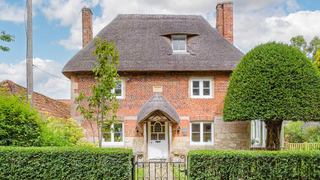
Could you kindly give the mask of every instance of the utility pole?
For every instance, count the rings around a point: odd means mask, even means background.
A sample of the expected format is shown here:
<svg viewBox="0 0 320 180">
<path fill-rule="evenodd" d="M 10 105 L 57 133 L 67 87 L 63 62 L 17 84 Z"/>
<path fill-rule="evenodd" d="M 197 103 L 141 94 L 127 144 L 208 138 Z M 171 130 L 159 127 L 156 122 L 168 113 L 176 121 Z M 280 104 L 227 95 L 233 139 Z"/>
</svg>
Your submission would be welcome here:
<svg viewBox="0 0 320 180">
<path fill-rule="evenodd" d="M 27 0 L 27 58 L 26 62 L 27 68 L 27 101 L 31 102 L 30 103 L 31 109 L 33 106 L 33 50 L 32 31 L 32 0 Z"/>
</svg>

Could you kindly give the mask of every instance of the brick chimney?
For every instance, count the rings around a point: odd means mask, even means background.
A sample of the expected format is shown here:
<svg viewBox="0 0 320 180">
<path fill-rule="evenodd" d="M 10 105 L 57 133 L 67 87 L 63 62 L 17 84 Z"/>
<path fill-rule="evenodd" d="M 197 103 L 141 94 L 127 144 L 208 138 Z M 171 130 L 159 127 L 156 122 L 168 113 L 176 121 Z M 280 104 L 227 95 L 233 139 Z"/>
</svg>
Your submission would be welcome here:
<svg viewBox="0 0 320 180">
<path fill-rule="evenodd" d="M 83 47 L 89 43 L 93 38 L 92 18 L 93 13 L 89 7 L 83 7 L 82 10 L 82 40 L 83 44 L 82 45 Z"/>
<path fill-rule="evenodd" d="M 227 2 L 219 2 L 216 7 L 216 27 L 217 29 L 221 34 L 223 36 L 230 42 L 233 44 L 233 2 L 229 1 L 225 1 Z"/>
</svg>

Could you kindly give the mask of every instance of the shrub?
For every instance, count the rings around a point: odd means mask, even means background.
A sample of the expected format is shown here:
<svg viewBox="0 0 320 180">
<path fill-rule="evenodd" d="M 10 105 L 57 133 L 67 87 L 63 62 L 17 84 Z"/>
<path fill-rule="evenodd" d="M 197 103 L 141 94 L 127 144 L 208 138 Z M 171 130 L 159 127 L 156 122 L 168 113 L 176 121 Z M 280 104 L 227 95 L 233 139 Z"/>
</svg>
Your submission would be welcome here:
<svg viewBox="0 0 320 180">
<path fill-rule="evenodd" d="M 303 130 L 303 125 L 304 127 L 305 123 L 301 121 L 296 121 L 298 122 L 290 122 L 286 125 L 284 127 L 285 141 L 291 143 L 302 143 L 307 141 L 307 138 Z"/>
<path fill-rule="evenodd" d="M 30 105 L 26 102 L 25 98 L 20 97 L 16 95 L 11 94 L 5 91 L 5 87 L 0 90 L 0 146 L 40 146 L 40 136 L 41 132 L 40 125 L 38 121 L 38 113 L 36 109 L 30 109 Z"/>
<path fill-rule="evenodd" d="M 305 133 L 307 138 L 307 142 L 312 143 L 320 143 L 320 127 L 318 126 L 310 126 L 305 129 Z"/>
<path fill-rule="evenodd" d="M 246 179 L 270 179 L 274 180 L 281 179 L 320 179 L 320 151 L 254 151 L 220 150 L 191 150 L 188 158 L 189 166 L 189 178 L 192 179 Z"/>
<path fill-rule="evenodd" d="M 77 125 L 76 121 L 72 119 L 69 119 L 65 120 L 61 118 L 49 117 L 47 117 L 43 119 L 43 120 L 41 128 L 42 131 L 41 136 L 41 145 L 44 146 L 73 146 L 77 145 L 84 146 L 84 141 L 79 142 L 80 140 L 83 136 L 83 129 L 81 126 Z"/>
<path fill-rule="evenodd" d="M 115 148 L 108 149 L 106 148 L 86 148 L 64 147 L 0 147 L 0 179 L 80 179 L 116 179 L 114 180 L 128 179 L 131 175 L 132 166 L 131 163 L 132 150 L 127 149 Z"/>
</svg>

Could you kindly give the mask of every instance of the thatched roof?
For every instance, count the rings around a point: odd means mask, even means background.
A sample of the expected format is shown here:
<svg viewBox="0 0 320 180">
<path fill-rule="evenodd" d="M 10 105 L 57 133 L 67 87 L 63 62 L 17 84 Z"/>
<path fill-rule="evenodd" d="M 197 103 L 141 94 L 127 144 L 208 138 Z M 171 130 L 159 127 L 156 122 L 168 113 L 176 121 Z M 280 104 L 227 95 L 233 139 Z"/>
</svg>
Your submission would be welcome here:
<svg viewBox="0 0 320 180">
<path fill-rule="evenodd" d="M 180 122 L 180 118 L 177 112 L 173 107 L 160 93 L 156 93 L 148 100 L 140 110 L 138 114 L 137 121 L 137 123 L 142 122 L 147 119 L 156 111 L 161 111 L 162 114 L 170 121 L 178 123 Z"/>
<path fill-rule="evenodd" d="M 147 15 L 138 14 L 134 15 L 119 15 L 103 29 L 98 33 L 96 37 L 100 37 L 116 43 L 117 48 L 120 50 L 118 71 L 213 71 L 218 70 L 229 71 L 234 70 L 238 62 L 242 59 L 243 53 L 227 40 L 200 15 Z M 95 48 L 93 40 L 76 54 L 65 66 L 62 71 L 64 75 L 70 78 L 70 74 L 76 72 L 91 72 L 97 59 L 92 54 Z M 181 34 L 188 35 L 187 49 L 190 54 L 173 54 L 170 37 L 175 34 Z"/>
</svg>

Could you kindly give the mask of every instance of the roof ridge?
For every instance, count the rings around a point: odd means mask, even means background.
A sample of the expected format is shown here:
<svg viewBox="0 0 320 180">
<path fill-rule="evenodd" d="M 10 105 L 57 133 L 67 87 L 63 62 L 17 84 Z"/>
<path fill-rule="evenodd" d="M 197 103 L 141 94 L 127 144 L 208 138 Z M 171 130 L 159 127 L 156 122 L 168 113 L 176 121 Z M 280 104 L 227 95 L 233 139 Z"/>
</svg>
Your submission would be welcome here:
<svg viewBox="0 0 320 180">
<path fill-rule="evenodd" d="M 200 15 L 184 15 L 166 14 L 118 14 L 116 18 L 114 19 L 205 19 Z"/>
</svg>

